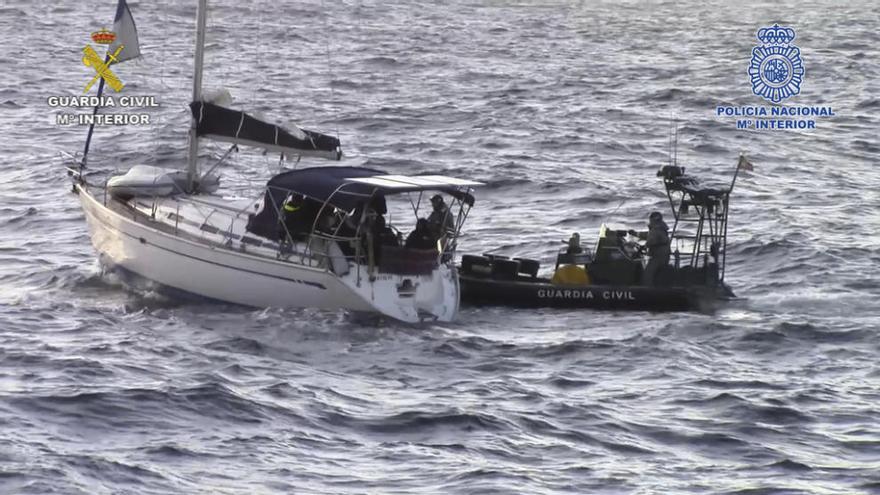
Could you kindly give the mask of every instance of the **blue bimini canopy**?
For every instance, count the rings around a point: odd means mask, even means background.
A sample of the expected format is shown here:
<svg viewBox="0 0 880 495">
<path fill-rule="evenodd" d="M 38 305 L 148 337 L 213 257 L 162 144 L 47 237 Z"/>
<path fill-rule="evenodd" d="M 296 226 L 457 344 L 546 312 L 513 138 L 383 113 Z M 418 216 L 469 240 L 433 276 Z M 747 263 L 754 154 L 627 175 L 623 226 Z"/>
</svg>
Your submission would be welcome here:
<svg viewBox="0 0 880 495">
<path fill-rule="evenodd" d="M 270 191 L 275 190 L 282 201 L 291 192 L 297 193 L 321 203 L 326 202 L 342 210 L 349 211 L 365 201 L 371 196 L 376 188 L 349 180 L 354 178 L 371 177 L 385 173 L 379 170 L 359 167 L 344 166 L 340 167 L 332 166 L 299 169 L 285 172 L 274 177 L 268 182 L 267 187 Z"/>
<path fill-rule="evenodd" d="M 385 195 L 408 192 L 430 190 L 443 191 L 471 206 L 475 200 L 468 190 L 471 186 L 482 185 L 478 182 L 436 175 L 407 176 L 387 174 L 380 170 L 358 167 L 342 166 L 308 168 L 284 172 L 272 178 L 268 183 L 262 210 L 251 217 L 246 230 L 255 234 L 272 239 L 279 239 L 278 211 L 290 193 L 301 195 L 305 198 L 304 210 L 316 214 L 325 203 L 348 213 L 369 201 L 379 214 L 385 214 Z"/>
<path fill-rule="evenodd" d="M 378 170 L 359 167 L 341 166 L 307 168 L 284 172 L 275 176 L 268 182 L 262 209 L 251 217 L 247 225 L 247 230 L 257 235 L 275 240 L 280 240 L 278 211 L 289 194 L 296 193 L 305 197 L 311 210 L 316 214 L 319 207 L 332 198 L 331 205 L 346 211 L 350 211 L 370 198 L 376 188 L 365 184 L 351 183 L 347 178 L 370 177 L 385 173 Z M 339 192 L 344 185 L 345 195 Z"/>
</svg>

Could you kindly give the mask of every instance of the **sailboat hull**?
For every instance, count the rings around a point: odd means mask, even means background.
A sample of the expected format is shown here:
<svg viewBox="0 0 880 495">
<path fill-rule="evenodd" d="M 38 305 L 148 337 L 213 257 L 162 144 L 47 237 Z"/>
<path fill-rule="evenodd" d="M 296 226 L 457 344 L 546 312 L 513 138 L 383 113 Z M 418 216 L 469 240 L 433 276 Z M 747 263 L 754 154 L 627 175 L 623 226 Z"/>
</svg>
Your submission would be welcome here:
<svg viewBox="0 0 880 495">
<path fill-rule="evenodd" d="M 102 264 L 111 268 L 117 267 L 168 287 L 211 299 L 255 307 L 310 307 L 326 309 L 346 309 L 356 311 L 376 311 L 375 307 L 353 291 L 339 278 L 325 270 L 296 265 L 209 246 L 170 235 L 128 218 L 104 205 L 82 187 L 77 186 L 92 242 Z"/>
</svg>

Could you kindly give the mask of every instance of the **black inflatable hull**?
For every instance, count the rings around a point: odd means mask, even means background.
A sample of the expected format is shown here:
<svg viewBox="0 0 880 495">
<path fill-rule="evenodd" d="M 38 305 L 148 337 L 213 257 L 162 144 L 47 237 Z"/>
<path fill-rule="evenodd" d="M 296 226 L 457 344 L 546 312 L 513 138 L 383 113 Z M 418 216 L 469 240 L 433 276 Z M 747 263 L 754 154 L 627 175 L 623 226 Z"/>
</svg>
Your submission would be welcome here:
<svg viewBox="0 0 880 495">
<path fill-rule="evenodd" d="M 707 301 L 713 299 L 697 289 L 683 288 L 660 288 L 641 286 L 602 286 L 598 285 L 577 287 L 555 285 L 544 279 L 529 280 L 522 278 L 515 280 L 502 280 L 468 274 L 460 274 L 461 297 L 463 303 L 473 305 L 489 305 L 531 308 L 541 307 L 610 310 L 685 311 L 705 309 Z"/>
</svg>

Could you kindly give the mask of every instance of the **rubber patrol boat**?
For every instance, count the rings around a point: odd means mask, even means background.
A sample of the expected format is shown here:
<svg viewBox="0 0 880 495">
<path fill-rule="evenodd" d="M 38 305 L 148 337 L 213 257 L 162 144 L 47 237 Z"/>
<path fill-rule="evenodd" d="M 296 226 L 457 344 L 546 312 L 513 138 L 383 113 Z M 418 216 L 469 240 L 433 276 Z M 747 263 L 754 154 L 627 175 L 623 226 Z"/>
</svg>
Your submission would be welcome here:
<svg viewBox="0 0 880 495">
<path fill-rule="evenodd" d="M 580 247 L 576 233 L 566 247 L 556 254 L 552 276 L 539 276 L 540 264 L 538 260 L 487 254 L 462 256 L 460 266 L 463 302 L 473 305 L 485 305 L 627 310 L 674 311 L 701 310 L 717 301 L 734 298 L 734 293 L 724 280 L 725 274 L 730 197 L 740 170 L 751 170 L 752 165 L 741 155 L 731 185 L 724 188 L 703 187 L 696 178 L 685 173 L 685 168 L 672 164 L 662 167 L 656 174 L 662 179 L 674 221 L 667 239 L 669 261 L 652 268 L 644 245 L 639 243 L 640 235 L 631 229 L 601 225 L 596 245 L 592 250 Z"/>
</svg>

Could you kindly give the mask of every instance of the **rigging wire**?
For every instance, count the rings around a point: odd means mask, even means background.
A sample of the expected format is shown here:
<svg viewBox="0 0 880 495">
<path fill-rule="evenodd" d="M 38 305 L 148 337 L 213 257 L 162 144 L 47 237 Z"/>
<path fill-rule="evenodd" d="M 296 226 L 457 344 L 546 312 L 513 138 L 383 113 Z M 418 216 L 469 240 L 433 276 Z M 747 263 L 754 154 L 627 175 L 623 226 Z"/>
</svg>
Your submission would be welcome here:
<svg viewBox="0 0 880 495">
<path fill-rule="evenodd" d="M 167 80 L 166 67 L 166 60 L 172 56 L 173 52 L 165 56 L 159 55 L 159 85 L 163 91 L 163 95 L 170 95 L 173 84 L 169 84 Z M 160 11 L 159 15 L 161 20 L 161 26 L 167 26 L 170 30 L 173 25 L 170 19 L 172 9 L 164 6 L 157 6 Z M 168 128 L 169 119 L 168 112 L 158 112 L 159 127 L 154 131 L 161 137 L 163 130 Z M 158 52 L 159 47 L 156 47 Z"/>
<path fill-rule="evenodd" d="M 615 214 L 627 201 L 627 199 L 623 199 L 611 212 L 607 211 L 603 214 L 603 219 L 601 223 L 606 224 L 607 223 L 609 218 Z"/>
<path fill-rule="evenodd" d="M 256 110 L 258 106 L 257 94 L 258 88 L 263 88 L 267 86 L 267 71 L 263 66 L 263 54 L 266 49 L 266 37 L 264 11 L 264 1 L 258 0 L 255 4 L 258 11 L 257 19 L 257 23 L 255 32 L 258 33 L 258 42 L 256 45 L 256 53 L 253 58 L 254 62 L 254 70 L 258 74 L 257 81 L 253 81 L 251 85 L 250 108 Z M 267 153 L 263 152 L 264 169 L 268 171 L 272 171 L 272 164 Z M 256 179 L 250 178 L 249 181 L 252 187 Z M 283 166 L 279 160 L 278 172 Z M 274 29 L 271 34 L 274 36 Z"/>
<path fill-rule="evenodd" d="M 266 70 L 262 67 L 263 60 L 262 55 L 265 50 L 266 44 L 266 38 L 264 29 L 264 17 L 263 0 L 257 0 L 256 5 L 258 11 L 257 22 L 257 27 L 256 31 L 258 38 L 256 53 L 254 57 L 254 69 L 258 75 L 258 84 L 251 84 L 250 107 L 256 109 L 257 103 L 257 89 L 266 86 Z M 248 30 L 244 32 L 249 34 Z"/>
<path fill-rule="evenodd" d="M 339 116 L 337 113 L 336 97 L 334 88 L 333 73 L 334 64 L 331 53 L 329 32 L 330 30 L 330 16 L 325 0 L 321 0 L 321 7 L 324 14 L 324 42 L 325 54 L 327 58 L 327 78 L 330 91 L 331 113 L 334 121 L 336 138 L 339 140 Z"/>
</svg>

